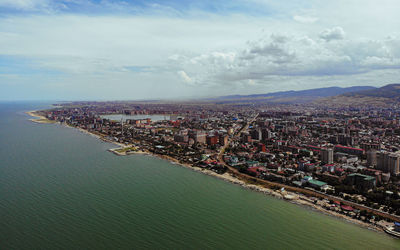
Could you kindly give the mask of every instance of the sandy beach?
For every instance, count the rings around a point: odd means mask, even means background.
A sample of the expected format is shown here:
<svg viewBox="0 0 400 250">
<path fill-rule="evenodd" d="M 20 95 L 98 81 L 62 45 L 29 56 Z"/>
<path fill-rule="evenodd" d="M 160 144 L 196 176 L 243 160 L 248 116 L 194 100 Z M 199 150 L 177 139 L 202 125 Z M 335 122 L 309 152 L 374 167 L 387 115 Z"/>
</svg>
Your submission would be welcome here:
<svg viewBox="0 0 400 250">
<path fill-rule="evenodd" d="M 36 111 L 27 111 L 29 112 L 24 112 L 27 114 L 33 117 L 34 117 L 36 118 L 28 119 L 31 121 L 37 123 L 55 123 L 55 121 L 48 120 L 47 118 L 43 116 L 36 113 Z"/>
</svg>

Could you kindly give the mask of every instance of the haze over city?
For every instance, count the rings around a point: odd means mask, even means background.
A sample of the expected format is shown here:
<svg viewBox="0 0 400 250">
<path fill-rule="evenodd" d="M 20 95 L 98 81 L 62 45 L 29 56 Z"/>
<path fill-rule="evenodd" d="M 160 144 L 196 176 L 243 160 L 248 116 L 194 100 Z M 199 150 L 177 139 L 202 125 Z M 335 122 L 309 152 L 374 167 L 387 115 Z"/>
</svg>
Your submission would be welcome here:
<svg viewBox="0 0 400 250">
<path fill-rule="evenodd" d="M 400 41 L 398 13 L 400 2 L 395 0 L 333 1 L 261 1 L 257 0 L 239 1 L 138 1 L 106 0 L 102 1 L 0 0 L 0 100 L 92 100 L 192 98 L 238 94 L 251 94 L 334 86 L 345 87 L 357 85 L 380 87 L 398 81 L 400 74 Z"/>
</svg>

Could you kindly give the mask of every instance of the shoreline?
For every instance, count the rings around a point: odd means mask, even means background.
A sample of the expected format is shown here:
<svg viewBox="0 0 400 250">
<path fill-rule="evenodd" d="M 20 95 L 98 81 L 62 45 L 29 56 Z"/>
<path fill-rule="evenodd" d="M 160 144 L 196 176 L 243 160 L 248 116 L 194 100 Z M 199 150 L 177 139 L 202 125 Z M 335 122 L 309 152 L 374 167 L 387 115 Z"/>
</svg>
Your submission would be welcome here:
<svg viewBox="0 0 400 250">
<path fill-rule="evenodd" d="M 293 204 L 298 205 L 304 208 L 313 210 L 338 219 L 343 220 L 349 223 L 358 225 L 358 226 L 378 232 L 384 232 L 381 227 L 364 222 L 333 211 L 327 210 L 320 206 L 310 202 L 305 199 L 301 199 L 306 196 L 304 196 L 291 192 L 286 191 L 282 192 L 277 191 L 258 185 L 246 183 L 246 182 L 238 178 L 227 172 L 223 174 L 219 174 L 207 169 L 203 169 L 198 167 L 191 166 L 188 164 L 181 163 L 176 160 L 172 161 L 168 157 L 164 157 L 156 154 L 149 154 L 152 156 L 162 159 L 170 161 L 172 163 L 177 164 L 183 167 L 188 168 L 196 172 L 200 172 L 209 176 L 212 176 L 224 181 L 232 184 L 241 186 L 243 188 L 262 193 L 269 196 L 283 200 L 287 201 Z"/>
<path fill-rule="evenodd" d="M 306 195 L 285 191 L 276 191 L 266 187 L 259 185 L 247 183 L 234 175 L 234 174 L 227 172 L 223 174 L 219 174 L 213 171 L 190 165 L 190 164 L 180 162 L 180 161 L 170 156 L 157 154 L 147 151 L 134 151 L 121 153 L 116 150 L 123 148 L 132 147 L 132 145 L 127 145 L 108 139 L 103 136 L 78 127 L 71 126 L 64 123 L 59 123 L 67 127 L 74 128 L 81 132 L 95 137 L 105 142 L 120 146 L 117 148 L 113 148 L 106 150 L 118 156 L 135 155 L 147 155 L 161 159 L 166 160 L 175 165 L 179 165 L 192 170 L 192 171 L 199 172 L 242 187 L 251 190 L 280 199 L 285 200 L 293 204 L 298 205 L 304 208 L 319 212 L 324 214 L 364 228 L 378 232 L 384 233 L 384 229 L 380 226 L 361 221 L 347 216 L 334 211 L 328 210 L 322 206 L 314 203 Z M 29 111 L 25 113 L 33 117 L 40 118 L 38 119 L 28 119 L 31 121 L 37 123 L 57 123 L 56 121 L 52 121 L 43 116 L 37 114 L 36 111 Z"/>
<path fill-rule="evenodd" d="M 213 171 L 206 169 L 190 165 L 190 164 L 180 162 L 180 161 L 170 156 L 162 155 L 157 154 L 146 151 L 138 152 L 133 152 L 129 154 L 119 154 L 113 151 L 107 150 L 119 156 L 133 155 L 138 154 L 147 155 L 161 159 L 166 160 L 175 165 L 179 165 L 182 167 L 189 169 L 193 171 L 202 173 L 206 175 L 211 176 L 232 184 L 241 186 L 243 188 L 258 192 L 276 198 L 289 202 L 292 204 L 300 206 L 306 209 L 310 209 L 316 212 L 322 213 L 328 216 L 332 216 L 333 217 L 358 226 L 377 232 L 384 233 L 384 231 L 382 227 L 355 219 L 339 213 L 337 212 L 325 209 L 321 206 L 308 201 L 308 198 L 304 195 L 286 191 L 282 192 L 276 191 L 265 187 L 260 185 L 246 183 L 246 182 L 236 177 L 232 174 L 227 172 L 223 174 L 219 174 Z"/>
<path fill-rule="evenodd" d="M 36 123 L 45 124 L 56 123 L 56 121 L 52 121 L 43 116 L 36 113 L 37 112 L 35 109 L 34 111 L 30 111 L 24 112 L 27 114 L 35 118 L 28 119 L 31 121 Z"/>
</svg>

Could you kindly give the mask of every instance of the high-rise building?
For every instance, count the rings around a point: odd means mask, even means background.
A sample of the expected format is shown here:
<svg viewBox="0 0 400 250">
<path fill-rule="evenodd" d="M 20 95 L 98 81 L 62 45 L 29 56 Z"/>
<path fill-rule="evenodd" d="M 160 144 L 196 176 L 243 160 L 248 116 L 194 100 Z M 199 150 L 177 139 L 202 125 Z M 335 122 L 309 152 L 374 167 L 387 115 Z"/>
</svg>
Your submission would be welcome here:
<svg viewBox="0 0 400 250">
<path fill-rule="evenodd" d="M 386 172 L 390 172 L 388 171 L 387 170 L 387 158 L 388 152 L 380 151 L 381 152 L 377 152 L 377 169 L 382 171 L 386 173 Z"/>
<path fill-rule="evenodd" d="M 398 175 L 400 171 L 399 167 L 400 163 L 400 155 L 398 154 L 393 153 L 389 155 L 389 159 L 388 162 L 390 173 L 393 175 Z"/>
<path fill-rule="evenodd" d="M 322 162 L 326 164 L 330 164 L 333 163 L 333 149 L 331 148 L 325 148 L 321 150 L 321 158 Z"/>
<path fill-rule="evenodd" d="M 372 150 L 367 151 L 367 162 L 368 166 L 371 166 L 376 167 L 377 163 L 377 151 L 373 149 L 370 149 Z"/>
<path fill-rule="evenodd" d="M 189 134 L 189 138 L 191 138 L 197 143 L 201 143 L 205 144 L 206 142 L 206 133 L 203 131 L 196 130 L 192 130 L 187 134 Z"/>
<path fill-rule="evenodd" d="M 347 146 L 351 146 L 354 145 L 354 138 L 351 136 L 344 134 L 339 134 L 338 136 L 338 140 L 339 144 Z"/>
<path fill-rule="evenodd" d="M 264 128 L 263 130 L 262 128 L 262 138 L 263 140 L 270 139 L 273 137 L 273 133 L 268 129 Z"/>
<path fill-rule="evenodd" d="M 380 170 L 385 173 L 390 173 L 393 175 L 398 175 L 400 172 L 400 154 L 399 152 L 393 153 L 382 151 L 377 153 L 377 169 Z"/>
<path fill-rule="evenodd" d="M 262 140 L 263 136 L 262 137 L 262 132 L 260 128 L 255 128 L 257 129 L 253 129 L 251 132 L 251 138 L 255 140 Z"/>
</svg>

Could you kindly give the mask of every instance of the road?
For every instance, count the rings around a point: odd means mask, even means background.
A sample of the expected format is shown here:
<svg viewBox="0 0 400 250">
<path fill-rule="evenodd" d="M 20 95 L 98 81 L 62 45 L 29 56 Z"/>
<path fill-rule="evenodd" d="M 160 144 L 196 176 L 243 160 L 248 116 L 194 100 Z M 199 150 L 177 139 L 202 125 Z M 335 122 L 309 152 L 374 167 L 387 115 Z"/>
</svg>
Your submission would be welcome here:
<svg viewBox="0 0 400 250">
<path fill-rule="evenodd" d="M 228 147 L 231 141 L 231 138 L 229 138 L 228 141 L 228 143 L 226 144 L 221 148 L 219 153 L 217 157 L 218 161 L 232 171 L 237 169 L 232 167 L 225 163 L 224 159 L 223 161 L 223 156 L 227 147 Z M 242 127 L 239 131 L 234 133 L 234 137 L 240 137 L 240 136 L 243 132 L 247 130 L 251 123 L 253 123 L 257 118 L 259 114 L 258 112 L 253 118 L 246 123 L 246 125 Z"/>
</svg>

